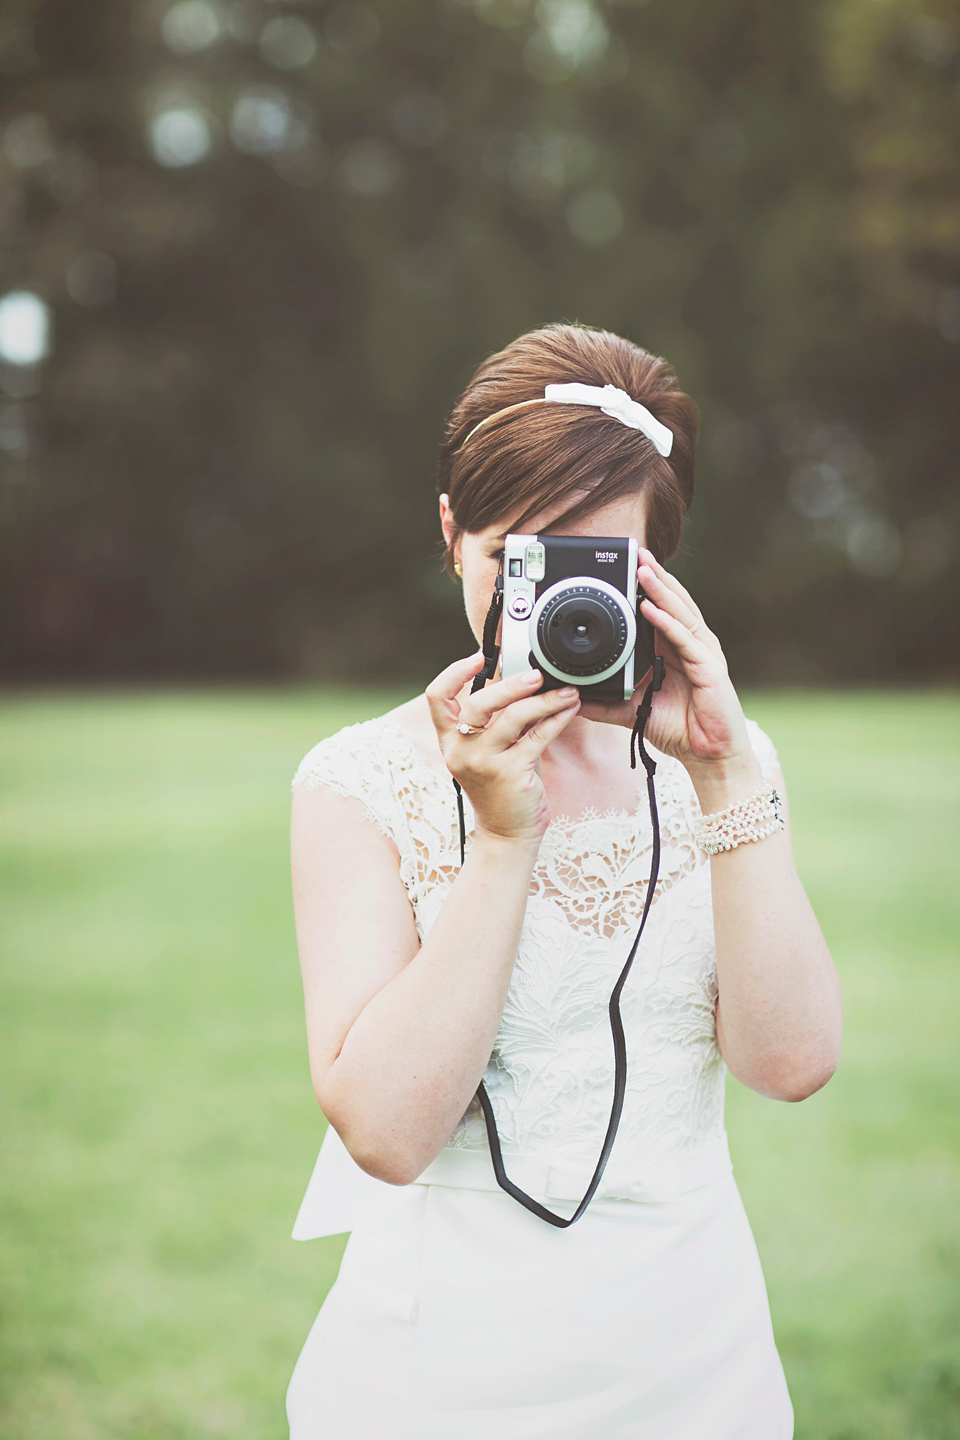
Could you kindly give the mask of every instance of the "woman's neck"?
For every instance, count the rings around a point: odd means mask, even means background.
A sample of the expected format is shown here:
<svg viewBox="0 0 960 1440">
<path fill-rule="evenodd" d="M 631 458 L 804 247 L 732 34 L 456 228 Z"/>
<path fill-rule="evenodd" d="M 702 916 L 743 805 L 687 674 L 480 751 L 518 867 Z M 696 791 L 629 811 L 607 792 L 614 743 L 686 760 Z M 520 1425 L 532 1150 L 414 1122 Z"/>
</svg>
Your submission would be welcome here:
<svg viewBox="0 0 960 1440">
<path fill-rule="evenodd" d="M 557 738 L 551 742 L 544 754 L 544 758 L 549 757 L 552 762 L 561 765 L 593 766 L 610 763 L 621 748 L 621 741 L 628 745 L 628 736 L 622 727 L 603 724 L 577 716 L 568 724 Z"/>
</svg>

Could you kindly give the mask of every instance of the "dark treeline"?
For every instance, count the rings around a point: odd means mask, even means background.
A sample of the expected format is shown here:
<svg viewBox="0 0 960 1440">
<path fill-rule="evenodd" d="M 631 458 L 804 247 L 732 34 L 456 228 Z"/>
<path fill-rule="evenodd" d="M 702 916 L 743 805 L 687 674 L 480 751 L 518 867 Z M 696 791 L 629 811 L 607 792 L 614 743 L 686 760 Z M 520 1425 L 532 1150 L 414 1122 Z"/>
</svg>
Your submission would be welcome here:
<svg viewBox="0 0 960 1440">
<path fill-rule="evenodd" d="M 796 6 L 761 0 L 393 0 L 287 4 L 255 0 L 7 0 L 0 23 L 0 382 L 3 662 L 7 679 L 284 676 L 423 677 L 468 645 L 457 592 L 439 565 L 432 476 L 445 413 L 479 359 L 530 326 L 565 318 L 611 328 L 668 357 L 703 410 L 699 497 L 677 565 L 727 645 L 737 678 L 762 681 L 940 679 L 951 675 L 958 533 L 957 436 L 960 423 L 960 21 L 941 0 L 817 0 Z"/>
</svg>

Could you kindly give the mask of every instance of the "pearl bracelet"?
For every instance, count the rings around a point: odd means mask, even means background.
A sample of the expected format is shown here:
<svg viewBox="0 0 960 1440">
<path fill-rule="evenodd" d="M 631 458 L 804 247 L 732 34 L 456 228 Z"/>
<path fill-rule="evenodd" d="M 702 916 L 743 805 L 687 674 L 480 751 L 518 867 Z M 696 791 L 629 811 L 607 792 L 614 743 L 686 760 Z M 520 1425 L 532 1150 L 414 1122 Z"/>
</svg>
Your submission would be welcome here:
<svg viewBox="0 0 960 1440">
<path fill-rule="evenodd" d="M 756 842 L 784 828 L 780 797 L 773 787 L 767 786 L 757 794 L 718 812 L 700 816 L 694 823 L 694 837 L 698 846 L 709 855 L 734 848 L 746 842 Z"/>
</svg>

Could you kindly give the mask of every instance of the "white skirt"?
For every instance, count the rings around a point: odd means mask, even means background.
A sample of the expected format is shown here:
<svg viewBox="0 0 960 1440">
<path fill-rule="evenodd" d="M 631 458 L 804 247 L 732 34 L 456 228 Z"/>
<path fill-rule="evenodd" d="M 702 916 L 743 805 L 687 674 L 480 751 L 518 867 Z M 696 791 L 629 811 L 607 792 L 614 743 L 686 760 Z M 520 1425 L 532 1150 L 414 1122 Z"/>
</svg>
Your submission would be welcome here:
<svg viewBox="0 0 960 1440">
<path fill-rule="evenodd" d="M 791 1440 L 793 1413 L 772 1332 L 766 1290 L 754 1241 L 732 1174 L 654 1204 L 607 1198 L 595 1200 L 583 1218 L 567 1231 L 550 1227 L 501 1192 L 424 1182 L 378 1194 L 351 1235 L 339 1274 L 299 1357 L 286 1398 L 291 1440 Z"/>
</svg>

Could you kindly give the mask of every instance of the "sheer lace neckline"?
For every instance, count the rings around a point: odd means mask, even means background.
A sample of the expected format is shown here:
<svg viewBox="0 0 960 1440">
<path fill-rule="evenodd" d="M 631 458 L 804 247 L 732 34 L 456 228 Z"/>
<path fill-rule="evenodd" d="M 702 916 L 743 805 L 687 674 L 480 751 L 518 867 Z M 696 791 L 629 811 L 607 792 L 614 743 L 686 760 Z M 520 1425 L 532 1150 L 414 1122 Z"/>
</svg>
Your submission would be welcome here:
<svg viewBox="0 0 960 1440">
<path fill-rule="evenodd" d="M 632 808 L 616 807 L 605 809 L 587 808 L 578 816 L 558 814 L 552 817 L 547 833 L 569 835 L 583 826 L 597 825 L 633 827 L 641 810 L 646 811 L 645 788 L 636 783 L 636 802 Z M 376 723 L 400 741 L 408 753 L 432 778 L 437 785 L 454 793 L 449 773 L 434 764 L 410 732 L 399 721 L 383 715 Z M 647 745 L 659 767 L 671 759 Z M 625 744 L 629 736 L 625 730 Z"/>
</svg>

